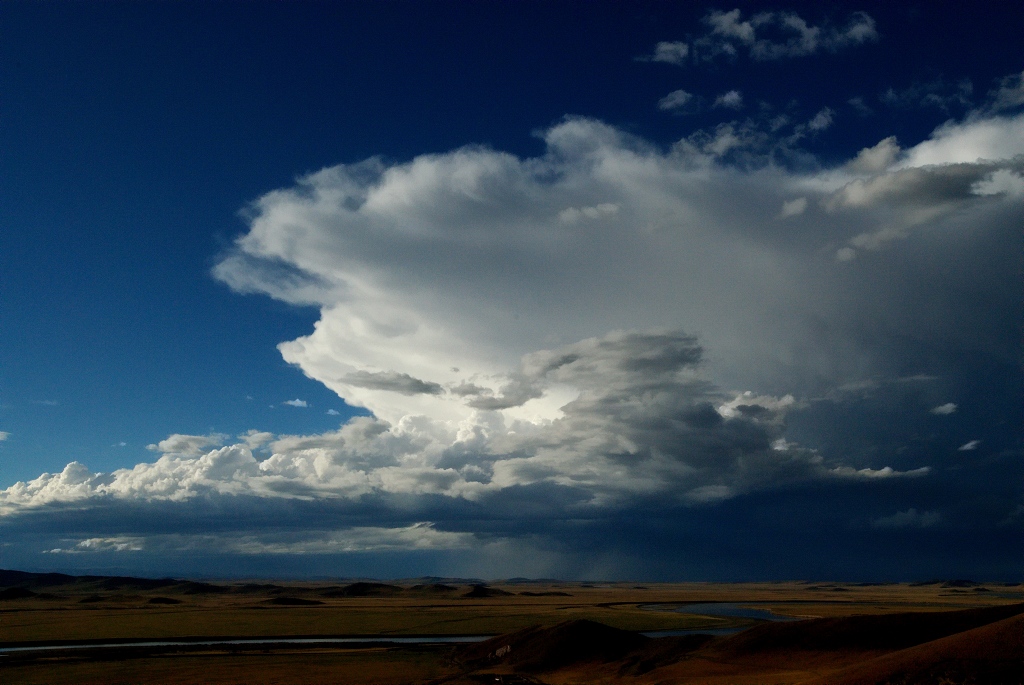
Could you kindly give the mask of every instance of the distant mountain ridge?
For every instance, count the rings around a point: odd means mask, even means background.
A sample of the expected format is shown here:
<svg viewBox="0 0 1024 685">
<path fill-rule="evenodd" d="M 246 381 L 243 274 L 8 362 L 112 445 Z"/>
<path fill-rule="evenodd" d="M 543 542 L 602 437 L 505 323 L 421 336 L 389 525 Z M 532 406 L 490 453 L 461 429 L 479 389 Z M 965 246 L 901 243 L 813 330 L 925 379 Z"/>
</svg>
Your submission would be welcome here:
<svg viewBox="0 0 1024 685">
<path fill-rule="evenodd" d="M 0 600 L 26 598 L 36 595 L 41 590 L 51 590 L 62 587 L 78 591 L 145 592 L 164 589 L 186 595 L 223 594 L 227 593 L 252 594 L 312 593 L 325 598 L 423 596 L 458 596 L 470 599 L 506 596 L 521 594 L 528 596 L 569 596 L 569 593 L 554 591 L 513 593 L 493 587 L 479 580 L 448 581 L 449 585 L 434 577 L 414 579 L 416 583 L 412 585 L 359 580 L 345 585 L 317 586 L 312 582 L 294 586 L 286 586 L 273 583 L 263 583 L 223 581 L 215 583 L 175 578 L 144 578 L 127 576 L 75 575 L 59 573 L 38 573 L 0 569 Z M 527 582 L 523 579 L 518 579 L 519 586 Z"/>
</svg>

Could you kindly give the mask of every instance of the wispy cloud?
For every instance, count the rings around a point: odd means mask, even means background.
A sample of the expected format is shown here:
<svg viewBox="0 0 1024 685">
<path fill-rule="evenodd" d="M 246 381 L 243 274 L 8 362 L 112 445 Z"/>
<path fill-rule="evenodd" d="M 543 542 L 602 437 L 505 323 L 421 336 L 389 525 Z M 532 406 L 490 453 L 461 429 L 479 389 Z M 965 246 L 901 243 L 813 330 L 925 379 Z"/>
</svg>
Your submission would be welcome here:
<svg viewBox="0 0 1024 685">
<path fill-rule="evenodd" d="M 924 83 L 915 83 L 901 89 L 889 88 L 879 96 L 879 101 L 887 106 L 899 108 L 910 108 L 929 107 L 948 112 L 955 107 L 961 110 L 972 106 L 973 85 L 970 80 L 964 79 L 954 83 L 940 79 Z"/>
<path fill-rule="evenodd" d="M 849 99 L 847 102 L 860 116 L 865 117 L 873 115 L 874 111 L 871 107 L 867 105 L 862 96 L 857 96 Z"/>
<path fill-rule="evenodd" d="M 743 106 L 743 97 L 739 90 L 731 90 L 718 96 L 715 100 L 713 104 L 714 107 L 720 107 L 732 109 L 741 109 Z"/>
<path fill-rule="evenodd" d="M 357 526 L 331 531 L 301 531 L 242 533 L 158 533 L 142 536 L 112 536 L 63 541 L 65 546 L 44 550 L 45 554 L 83 554 L 148 552 L 162 554 L 227 554 L 248 556 L 261 555 L 330 555 L 401 550 L 457 550 L 480 546 L 479 540 L 473 534 L 438 530 L 430 522 L 418 522 L 405 526 L 395 527 L 373 526 Z"/>
<path fill-rule="evenodd" d="M 837 467 L 832 470 L 832 474 L 837 477 L 871 480 L 897 478 L 913 478 L 925 476 L 931 473 L 931 468 L 926 466 L 911 470 L 903 471 L 895 470 L 890 467 L 884 467 L 880 469 L 865 468 L 861 469 L 855 469 L 848 467 Z"/>
<path fill-rule="evenodd" d="M 558 213 L 558 218 L 560 222 L 572 224 L 582 220 L 590 219 L 593 220 L 612 216 L 618 213 L 620 209 L 620 205 L 613 203 L 601 203 L 593 206 L 583 207 L 573 207 L 567 208 Z"/>
<path fill-rule="evenodd" d="M 235 553 L 249 555 L 278 554 L 299 555 L 389 551 L 394 550 L 453 550 L 470 548 L 479 545 L 477 537 L 470 533 L 437 530 L 431 522 L 419 522 L 411 525 L 397 528 L 375 527 L 356 527 L 320 535 L 289 534 L 276 536 L 258 535 L 216 539 L 217 544 Z"/>
<path fill-rule="evenodd" d="M 925 528 L 934 526 L 941 522 L 942 518 L 941 513 L 932 511 L 919 511 L 915 508 L 911 508 L 906 511 L 898 512 L 886 517 L 882 517 L 873 521 L 872 526 L 876 528 L 888 529 L 911 528 Z"/>
<path fill-rule="evenodd" d="M 290 406 L 300 408 L 305 408 L 309 406 L 307 401 L 297 398 L 292 400 L 287 400 L 281 403 Z"/>
<path fill-rule="evenodd" d="M 827 107 L 817 112 L 813 118 L 807 122 L 807 128 L 812 131 L 816 132 L 826 130 L 832 125 L 835 112 Z"/>
<path fill-rule="evenodd" d="M 54 548 L 44 551 L 44 553 L 55 554 L 75 554 L 109 552 L 138 552 L 145 549 L 145 538 L 125 536 L 105 537 L 90 538 L 79 541 L 72 546 L 63 548 Z"/>
<path fill-rule="evenodd" d="M 659 109 L 665 111 L 679 111 L 686 107 L 689 103 L 693 102 L 693 95 L 684 90 L 680 89 L 671 92 L 659 100 L 658 105 Z"/>
<path fill-rule="evenodd" d="M 990 102 L 988 109 L 995 112 L 1011 110 L 1024 106 L 1024 71 L 1023 73 L 1010 75 L 1002 79 L 999 88 L 989 94 Z"/>
<path fill-rule="evenodd" d="M 636 58 L 641 61 L 659 62 L 678 65 L 682 65 L 686 63 L 686 59 L 690 52 L 689 47 L 685 42 L 674 41 L 674 42 L 664 41 L 656 44 L 652 54 Z"/>
<path fill-rule="evenodd" d="M 702 19 L 707 31 L 690 42 L 661 42 L 656 45 L 652 54 L 637 59 L 644 61 L 661 62 L 679 65 L 709 61 L 720 57 L 733 58 L 745 52 L 752 60 L 767 61 L 807 56 L 822 52 L 835 52 L 849 47 L 879 40 L 879 36 L 874 19 L 864 12 L 853 13 L 844 26 L 812 25 L 795 12 L 760 12 L 745 18 L 739 8 L 728 11 L 711 11 Z"/>
</svg>

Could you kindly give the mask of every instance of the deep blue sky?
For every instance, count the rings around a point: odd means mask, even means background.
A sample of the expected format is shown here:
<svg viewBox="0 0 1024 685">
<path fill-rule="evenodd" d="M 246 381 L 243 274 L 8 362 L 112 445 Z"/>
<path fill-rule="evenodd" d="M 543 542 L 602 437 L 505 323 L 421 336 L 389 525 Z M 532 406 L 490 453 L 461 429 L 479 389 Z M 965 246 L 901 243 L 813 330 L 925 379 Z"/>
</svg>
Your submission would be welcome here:
<svg viewBox="0 0 1024 685">
<path fill-rule="evenodd" d="M 0 489 L 79 462 L 97 474 L 157 459 L 146 447 L 173 434 L 235 436 L 251 429 L 282 435 L 313 435 L 336 429 L 356 412 L 318 377 L 320 366 L 284 360 L 276 345 L 309 334 L 329 301 L 304 306 L 234 290 L 212 275 L 259 213 L 250 203 L 324 167 L 378 157 L 386 167 L 471 145 L 530 159 L 546 155 L 544 133 L 571 115 L 599 121 L 665 154 L 674 143 L 729 122 L 753 122 L 764 137 L 756 159 L 735 154 L 712 163 L 741 175 L 772 167 L 796 176 L 833 170 L 890 135 L 907 151 L 944 123 L 1019 116 L 1019 109 L 993 109 L 997 90 L 1024 69 L 1024 9 L 1014 3 L 948 3 L 390 2 L 4 3 L 0 7 L 0 427 Z M 1010 479 L 1011 492 L 999 494 L 1002 511 L 981 516 L 998 552 L 986 572 L 1005 575 L 1014 555 L 1005 535 L 1020 536 L 1021 515 L 1011 513 L 1021 494 L 1020 368 L 1007 361 L 1005 343 L 1022 320 L 998 268 L 967 297 L 983 322 L 1004 321 L 999 344 L 947 342 L 942 325 L 916 336 L 886 326 L 856 328 L 856 344 L 906 351 L 851 376 L 793 365 L 794 383 L 721 368 L 714 379 L 725 390 L 795 396 L 798 408 L 786 416 L 787 439 L 818 450 L 830 465 L 858 469 L 930 467 L 936 474 L 936 440 L 958 446 L 976 439 L 995 466 L 973 486 L 978 509 L 993 497 L 984 483 Z M 697 51 L 712 13 L 739 8 L 743 20 L 759 12 L 796 13 L 810 25 L 841 29 L 858 16 L 869 16 L 878 36 L 805 55 L 758 61 L 742 48 L 736 57 Z M 907 525 L 941 541 L 942 502 L 953 490 L 939 489 L 856 516 L 871 532 Z M 926 244 L 907 282 L 922 284 L 936 276 L 935 291 L 966 292 L 955 274 L 975 267 L 942 261 L 958 249 Z M 846 402 L 836 400 L 854 380 L 887 387 L 915 374 L 937 376 L 944 389 Z M 742 497 L 770 497 L 758 486 L 739 499 L 678 515 L 704 517 L 743 539 L 730 515 L 757 506 Z M 563 344 L 638 324 L 609 316 L 609 325 L 568 327 Z M 691 54 L 679 64 L 649 60 L 658 42 L 686 42 Z M 828 124 L 783 147 L 776 141 L 825 110 Z M 889 255 L 862 278 L 881 286 L 906 258 Z M 53 562 L 21 546 L 5 563 L 42 568 Z M 458 515 L 442 524 L 434 502 L 410 522 L 433 521 L 439 530 L 458 530 Z M 101 524 L 70 539 L 147 533 Z M 167 562 L 156 552 L 140 569 L 204 573 Z M 690 94 L 688 106 L 659 109 L 661 99 L 679 89 Z M 1016 250 L 996 231 L 978 255 Z M 787 495 L 787 483 L 777 496 L 806 514 L 805 491 Z M 602 568 L 642 577 L 644 569 L 609 560 Z M 566 556 L 563 531 L 538 547 Z M 1019 202 L 993 219 L 999 226 L 1020 218 Z M 715 101 L 734 89 L 743 95 L 739 110 Z M 549 568 L 579 575 L 589 562 L 577 560 Z M 759 37 L 787 37 L 778 24 L 764 23 Z M 497 552 L 470 569 L 503 569 Z M 704 335 L 686 319 L 657 323 Z M 816 568 L 794 560 L 778 573 Z M 958 405 L 955 413 L 928 412 L 950 401 Z M 782 115 L 790 128 L 773 130 L 769 121 Z M 288 556 L 276 558 L 282 573 L 292 572 Z M 545 341 L 516 355 L 556 346 Z M 416 560 L 394 567 L 419 571 Z M 629 558 L 628 545 L 609 555 Z M 845 241 L 817 246 L 834 252 Z M 634 529 L 616 524 L 624 540 Z M 719 359 L 705 341 L 705 358 Z M 914 558 L 926 570 L 927 552 Z"/>
</svg>

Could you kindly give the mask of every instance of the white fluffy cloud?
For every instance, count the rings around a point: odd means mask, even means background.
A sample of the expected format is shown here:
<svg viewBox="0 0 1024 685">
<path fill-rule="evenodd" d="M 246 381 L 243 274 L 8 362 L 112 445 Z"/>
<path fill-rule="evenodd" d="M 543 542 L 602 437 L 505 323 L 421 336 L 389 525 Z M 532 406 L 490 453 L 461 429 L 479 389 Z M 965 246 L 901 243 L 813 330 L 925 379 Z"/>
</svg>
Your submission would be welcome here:
<svg viewBox="0 0 1024 685">
<path fill-rule="evenodd" d="M 890 136 L 871 147 L 862 149 L 854 159 L 847 163 L 846 168 L 856 174 L 870 174 L 882 172 L 892 166 L 900 152 L 900 148 L 895 137 Z"/>
<path fill-rule="evenodd" d="M 198 456 L 208 447 L 223 444 L 228 436 L 221 434 L 213 434 L 205 436 L 200 436 L 180 434 L 174 434 L 158 443 L 149 445 L 146 448 L 155 452 L 185 456 Z"/>
<path fill-rule="evenodd" d="M 997 116 L 981 119 L 972 118 L 962 123 L 949 122 L 937 129 L 931 138 L 908 150 L 897 168 L 914 168 L 941 165 L 964 164 L 976 164 L 984 162 L 1005 162 L 1024 155 L 1024 115 L 1011 116 Z"/>
</svg>

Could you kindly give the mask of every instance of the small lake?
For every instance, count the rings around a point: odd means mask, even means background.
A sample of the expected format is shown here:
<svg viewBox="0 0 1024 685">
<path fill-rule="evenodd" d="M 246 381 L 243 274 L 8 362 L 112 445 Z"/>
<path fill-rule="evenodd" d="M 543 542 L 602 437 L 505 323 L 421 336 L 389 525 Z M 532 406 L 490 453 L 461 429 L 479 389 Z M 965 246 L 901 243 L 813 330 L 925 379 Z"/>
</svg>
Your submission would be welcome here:
<svg viewBox="0 0 1024 685">
<path fill-rule="evenodd" d="M 735 618 L 743 618 L 767 621 L 786 621 L 801 620 L 794 618 L 777 614 L 767 609 L 752 608 L 746 603 L 713 602 L 709 603 L 686 604 L 674 607 L 670 611 L 678 613 L 694 614 L 714 617 Z M 645 605 L 645 608 L 654 607 L 658 605 Z"/>
<path fill-rule="evenodd" d="M 777 622 L 801 620 L 800 619 L 776 614 L 766 609 L 753 608 L 747 605 L 754 603 L 709 602 L 679 605 L 662 605 L 654 604 L 640 605 L 640 608 L 655 611 L 668 611 L 672 612 L 724 618 L 735 618 Z M 734 627 L 656 631 L 645 632 L 644 635 L 650 637 L 661 637 L 680 636 L 697 634 L 726 635 L 733 634 L 746 629 L 750 625 L 743 625 Z"/>
</svg>

